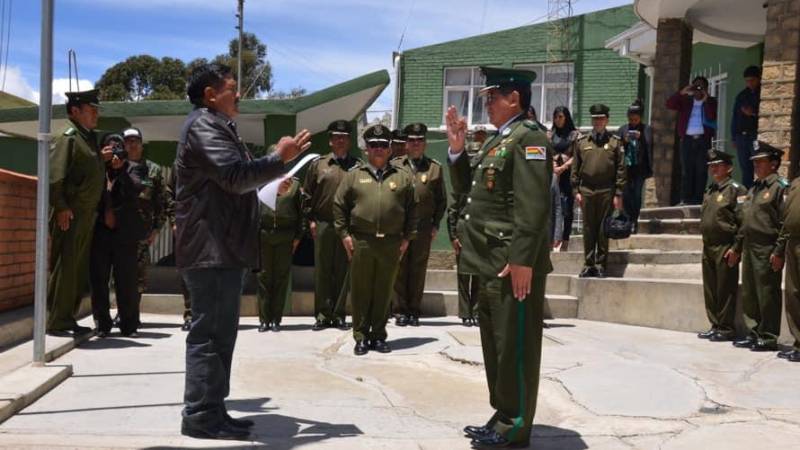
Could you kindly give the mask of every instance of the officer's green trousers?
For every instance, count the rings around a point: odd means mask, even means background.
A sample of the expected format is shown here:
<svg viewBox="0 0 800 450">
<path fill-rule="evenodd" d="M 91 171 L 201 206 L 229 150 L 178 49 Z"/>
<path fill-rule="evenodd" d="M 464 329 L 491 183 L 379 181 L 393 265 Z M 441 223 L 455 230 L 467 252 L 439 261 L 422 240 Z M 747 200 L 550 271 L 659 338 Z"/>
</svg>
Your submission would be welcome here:
<svg viewBox="0 0 800 450">
<path fill-rule="evenodd" d="M 800 239 L 791 237 L 788 241 L 786 255 L 786 267 L 785 304 L 789 329 L 795 340 L 794 349 L 800 351 Z"/>
<path fill-rule="evenodd" d="M 535 273 L 532 283 L 531 294 L 522 302 L 517 301 L 513 296 L 510 276 L 505 278 L 480 278 L 478 305 L 482 347 L 491 405 L 497 411 L 487 424 L 511 442 L 529 442 L 537 402 L 541 356 L 543 312 L 546 278 L 546 273 Z"/>
<path fill-rule="evenodd" d="M 329 321 L 335 319 L 344 319 L 346 315 L 346 302 L 349 289 L 348 264 L 347 256 L 340 238 L 336 233 L 332 223 L 319 221 L 317 225 L 317 236 L 314 242 L 315 250 L 315 316 L 317 320 Z"/>
<path fill-rule="evenodd" d="M 257 296 L 260 322 L 265 324 L 282 322 L 283 310 L 290 293 L 293 231 L 285 236 L 277 236 L 266 230 L 261 230 L 261 269 L 257 276 Z"/>
<path fill-rule="evenodd" d="M 88 281 L 89 252 L 96 216 L 95 211 L 80 211 L 76 210 L 68 230 L 63 231 L 58 227 L 53 212 L 50 218 L 50 230 L 51 244 L 47 302 L 48 312 L 47 331 L 69 330 L 76 325 L 75 315 L 80 306 L 81 298 Z"/>
<path fill-rule="evenodd" d="M 733 333 L 736 307 L 736 302 L 739 278 L 739 265 L 729 267 L 724 257 L 725 253 L 733 246 L 729 244 L 717 245 L 703 244 L 702 269 L 705 305 L 708 319 L 713 328 L 723 333 Z"/>
<path fill-rule="evenodd" d="M 477 317 L 478 315 L 477 311 L 478 291 L 480 286 L 478 277 L 474 275 L 458 273 L 457 276 L 459 300 L 458 315 L 461 319 Z M 458 266 L 461 258 L 457 257 L 456 260 Z"/>
<path fill-rule="evenodd" d="M 745 238 L 743 249 L 742 272 L 742 299 L 745 324 L 750 331 L 751 336 L 764 340 L 768 343 L 776 343 L 780 332 L 781 312 L 781 287 L 782 273 L 773 271 L 769 259 L 775 245 L 750 242 Z"/>
<path fill-rule="evenodd" d="M 421 313 L 421 306 L 432 239 L 430 230 L 419 230 L 416 239 L 411 241 L 408 248 L 401 261 L 396 281 L 394 285 L 395 303 L 395 312 L 402 315 L 411 315 L 419 317 Z"/>
<path fill-rule="evenodd" d="M 399 249 L 401 241 L 399 237 L 391 237 L 381 238 L 366 236 L 354 236 L 354 252 L 351 263 L 350 276 L 353 324 L 353 336 L 356 341 L 371 340 L 383 340 L 387 338 L 386 328 L 392 291 L 399 265 Z"/>
<path fill-rule="evenodd" d="M 605 269 L 608 255 L 608 238 L 604 230 L 603 222 L 611 213 L 613 205 L 613 190 L 603 190 L 595 191 L 583 188 L 580 191 L 583 198 L 582 216 L 583 224 L 583 240 L 585 261 L 584 266 L 589 268 L 593 267 L 597 267 Z"/>
</svg>

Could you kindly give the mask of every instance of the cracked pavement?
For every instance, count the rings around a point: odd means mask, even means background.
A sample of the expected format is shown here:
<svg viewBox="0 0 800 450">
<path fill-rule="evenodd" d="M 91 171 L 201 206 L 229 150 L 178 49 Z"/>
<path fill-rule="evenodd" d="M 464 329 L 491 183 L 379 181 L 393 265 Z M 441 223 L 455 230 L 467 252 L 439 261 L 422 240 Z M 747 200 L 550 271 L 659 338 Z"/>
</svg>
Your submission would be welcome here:
<svg viewBox="0 0 800 450">
<path fill-rule="evenodd" d="M 139 339 L 112 338 L 90 341 L 52 364 L 73 364 L 75 375 L 0 427 L 0 448 L 182 448 L 187 447 L 365 449 L 470 449 L 460 430 L 464 425 L 483 423 L 491 413 L 486 390 L 478 329 L 462 327 L 456 318 L 425 319 L 421 328 L 389 326 L 391 353 L 353 357 L 351 333 L 332 329 L 313 333 L 310 318 L 286 318 L 281 333 L 258 333 L 256 318 L 243 318 L 235 358 L 229 408 L 234 416 L 250 418 L 256 422 L 252 442 L 217 442 L 183 438 L 179 433 L 183 380 L 184 335 L 177 316 L 143 315 L 145 326 Z M 730 344 L 699 341 L 693 334 L 579 320 L 556 320 L 545 331 L 541 384 L 532 448 L 541 449 L 796 449 L 800 436 L 800 365 L 776 359 L 774 353 L 760 354 L 733 348 Z"/>
</svg>

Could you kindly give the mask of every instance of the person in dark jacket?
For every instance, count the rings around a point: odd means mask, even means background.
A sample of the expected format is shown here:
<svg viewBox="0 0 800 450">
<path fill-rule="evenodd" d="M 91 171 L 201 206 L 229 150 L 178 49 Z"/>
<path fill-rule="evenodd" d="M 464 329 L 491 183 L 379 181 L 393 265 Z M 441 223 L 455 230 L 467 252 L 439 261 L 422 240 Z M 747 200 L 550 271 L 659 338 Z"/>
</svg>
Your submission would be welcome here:
<svg viewBox="0 0 800 450">
<path fill-rule="evenodd" d="M 717 100 L 708 93 L 709 82 L 705 77 L 699 76 L 694 79 L 692 83 L 670 97 L 666 103 L 667 108 L 678 112 L 678 133 L 681 139 L 680 153 L 681 159 L 681 194 L 680 199 L 682 204 L 700 205 L 702 202 L 708 176 L 706 164 L 706 156 L 708 149 L 712 148 L 711 142 L 716 133 L 717 105 Z"/>
<path fill-rule="evenodd" d="M 754 152 L 753 143 L 757 138 L 758 132 L 758 120 L 760 100 L 761 78 L 761 69 L 757 66 L 750 66 L 745 70 L 743 75 L 746 86 L 737 96 L 734 105 L 731 123 L 732 142 L 737 151 L 737 157 L 741 173 L 742 184 L 748 189 L 752 187 L 754 182 L 754 167 L 751 158 Z"/>
<path fill-rule="evenodd" d="M 186 358 L 184 404 L 181 429 L 182 434 L 198 438 L 223 439 L 246 439 L 253 422 L 249 420 L 235 419 L 228 414 L 224 402 L 229 393 L 232 361 L 238 326 L 240 300 L 245 270 L 259 268 L 259 209 L 256 189 L 285 173 L 285 163 L 290 162 L 310 146 L 310 133 L 304 129 L 295 137 L 282 137 L 271 155 L 256 160 L 252 157 L 238 133 L 234 119 L 238 114 L 239 95 L 231 69 L 224 65 L 213 63 L 200 66 L 193 70 L 188 85 L 188 96 L 195 108 L 188 116 L 180 135 L 175 166 L 177 173 L 176 200 L 176 263 L 187 286 L 192 300 L 192 325 L 186 340 Z"/>
<path fill-rule="evenodd" d="M 575 141 L 580 137 L 580 133 L 575 126 L 569 109 L 564 106 L 558 106 L 553 113 L 553 128 L 547 133 L 554 150 L 554 174 L 558 179 L 558 184 L 560 195 L 560 202 L 563 226 L 554 228 L 563 228 L 561 236 L 556 236 L 554 240 L 560 241 L 559 250 L 568 251 L 574 212 L 574 199 L 570 179 L 570 173 L 573 161 L 572 147 Z"/>
<path fill-rule="evenodd" d="M 623 194 L 623 208 L 633 225 L 633 233 L 638 232 L 638 221 L 642 205 L 645 180 L 653 176 L 652 161 L 652 128 L 642 122 L 643 106 L 638 99 L 628 108 L 628 123 L 618 129 L 618 136 L 622 140 L 625 151 L 625 164 L 627 172 L 627 180 Z"/>
</svg>

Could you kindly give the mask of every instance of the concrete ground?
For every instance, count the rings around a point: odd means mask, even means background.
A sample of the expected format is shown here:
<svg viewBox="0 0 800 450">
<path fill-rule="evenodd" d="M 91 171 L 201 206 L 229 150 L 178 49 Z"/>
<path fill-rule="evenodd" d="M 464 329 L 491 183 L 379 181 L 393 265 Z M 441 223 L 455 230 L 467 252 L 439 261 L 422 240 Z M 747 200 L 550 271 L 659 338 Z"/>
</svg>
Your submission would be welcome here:
<svg viewBox="0 0 800 450">
<path fill-rule="evenodd" d="M 468 449 L 470 444 L 460 431 L 465 424 L 480 424 L 490 416 L 477 328 L 463 328 L 455 318 L 427 319 L 420 328 L 389 328 L 393 353 L 353 357 L 351 334 L 337 330 L 310 332 L 312 319 L 287 318 L 281 333 L 257 333 L 255 318 L 243 319 L 237 347 L 229 406 L 234 416 L 246 416 L 257 422 L 252 442 L 221 442 L 186 439 L 179 434 L 183 379 L 183 337 L 177 316 L 144 315 L 145 328 L 138 339 L 112 338 L 87 342 L 51 364 L 73 364 L 74 375 L 31 406 L 0 425 L 0 448 L 170 448 L 187 447 L 365 449 Z M 541 387 L 532 448 L 539 449 L 797 449 L 800 438 L 800 365 L 776 359 L 774 353 L 759 354 L 697 339 L 693 334 L 577 320 L 556 320 L 545 333 Z"/>
</svg>

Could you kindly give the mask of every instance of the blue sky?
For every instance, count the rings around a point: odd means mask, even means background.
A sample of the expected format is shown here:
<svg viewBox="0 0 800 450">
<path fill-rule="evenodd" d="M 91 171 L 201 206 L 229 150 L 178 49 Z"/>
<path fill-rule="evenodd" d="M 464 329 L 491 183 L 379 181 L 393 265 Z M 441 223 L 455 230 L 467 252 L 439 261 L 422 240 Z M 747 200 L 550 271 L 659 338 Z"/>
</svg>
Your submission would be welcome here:
<svg viewBox="0 0 800 450">
<path fill-rule="evenodd" d="M 268 46 L 268 58 L 273 65 L 274 88 L 282 91 L 301 86 L 311 92 L 380 69 L 392 70 L 391 54 L 397 49 L 403 30 L 407 25 L 402 50 L 543 21 L 547 13 L 547 0 L 463 0 L 453 1 L 419 0 L 397 1 L 360 0 L 245 0 L 245 30 L 256 33 Z M 133 55 L 142 54 L 177 57 L 187 61 L 199 57 L 211 57 L 226 51 L 229 40 L 236 35 L 235 0 L 56 0 L 55 24 L 54 101 L 62 101 L 68 72 L 67 49 L 76 49 L 83 88 L 96 81 L 107 68 Z M 34 101 L 38 100 L 40 0 L 5 0 L 13 2 L 12 28 L 6 85 L 7 91 Z M 632 3 L 631 0 L 578 0 L 573 3 L 576 14 Z M 389 88 L 370 109 L 376 111 L 391 109 L 393 89 Z"/>
</svg>

